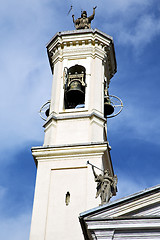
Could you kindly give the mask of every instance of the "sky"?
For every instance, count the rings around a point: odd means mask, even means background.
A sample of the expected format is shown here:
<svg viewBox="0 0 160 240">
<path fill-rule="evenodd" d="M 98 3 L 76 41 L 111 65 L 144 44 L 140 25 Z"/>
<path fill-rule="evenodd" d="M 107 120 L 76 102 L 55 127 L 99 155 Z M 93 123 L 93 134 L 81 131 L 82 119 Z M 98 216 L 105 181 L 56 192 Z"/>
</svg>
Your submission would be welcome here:
<svg viewBox="0 0 160 240">
<path fill-rule="evenodd" d="M 0 15 L 0 78 L 1 82 L 0 93 L 0 107 L 1 111 L 0 118 L 0 238 L 10 240 L 27 240 L 29 236 L 36 175 L 36 168 L 30 150 L 32 146 L 42 146 L 44 138 L 43 121 L 39 116 L 38 112 L 43 103 L 50 99 L 52 76 L 46 51 L 46 45 L 55 34 L 60 31 L 73 30 L 72 14 L 74 13 L 76 18 L 80 17 L 81 10 L 87 10 L 88 15 L 92 15 L 92 7 L 97 6 L 95 18 L 92 22 L 92 29 L 96 28 L 113 37 L 114 41 L 117 63 L 117 72 L 111 80 L 109 91 L 110 95 L 116 95 L 122 99 L 124 106 L 123 111 L 117 117 L 108 119 L 108 139 L 112 148 L 111 155 L 114 171 L 118 176 L 118 190 L 117 199 L 160 183 L 160 106 L 160 63 L 159 59 L 160 53 L 160 0 L 83 0 L 79 1 L 73 0 L 7 0 L 1 2 Z M 73 8 L 71 13 L 67 15 L 72 4 Z"/>
</svg>

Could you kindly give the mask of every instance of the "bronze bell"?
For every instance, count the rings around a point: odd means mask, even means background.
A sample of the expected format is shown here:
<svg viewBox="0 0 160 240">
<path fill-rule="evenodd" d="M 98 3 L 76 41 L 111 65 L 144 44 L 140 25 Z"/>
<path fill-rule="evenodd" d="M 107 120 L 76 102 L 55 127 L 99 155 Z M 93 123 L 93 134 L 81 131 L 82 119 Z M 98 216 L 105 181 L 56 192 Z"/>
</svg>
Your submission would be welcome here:
<svg viewBox="0 0 160 240">
<path fill-rule="evenodd" d="M 114 108 L 111 103 L 109 96 L 106 96 L 104 99 L 104 117 L 108 116 L 106 115 L 110 115 L 114 112 Z"/>
<path fill-rule="evenodd" d="M 49 115 L 50 108 L 48 108 L 45 112 L 46 117 L 50 116 Z"/>
<path fill-rule="evenodd" d="M 82 85 L 80 81 L 76 79 L 75 79 L 70 83 L 69 88 L 66 92 L 67 101 L 70 103 L 71 103 L 71 107 L 75 107 L 79 104 L 83 104 L 85 99 L 85 93 L 82 89 Z"/>
</svg>

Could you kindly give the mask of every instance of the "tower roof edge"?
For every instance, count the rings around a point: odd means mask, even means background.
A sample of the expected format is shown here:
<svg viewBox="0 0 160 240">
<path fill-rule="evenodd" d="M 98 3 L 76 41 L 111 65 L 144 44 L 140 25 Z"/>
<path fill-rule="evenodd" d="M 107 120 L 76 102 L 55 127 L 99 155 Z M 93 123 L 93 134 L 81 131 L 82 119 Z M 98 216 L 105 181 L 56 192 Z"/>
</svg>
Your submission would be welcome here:
<svg viewBox="0 0 160 240">
<path fill-rule="evenodd" d="M 100 44 L 106 53 L 105 54 L 106 58 L 105 56 L 104 62 L 109 60 L 110 66 L 109 75 L 107 76 L 108 82 L 109 85 L 110 80 L 114 75 L 117 71 L 117 65 L 115 53 L 114 42 L 112 37 L 103 32 L 98 29 L 94 28 L 96 29 L 86 29 L 76 30 L 57 32 L 46 45 L 49 60 L 51 68 L 52 74 L 53 72 L 53 64 L 52 57 L 57 49 L 59 48 L 59 46 L 63 49 L 64 44 L 67 44 L 67 46 L 74 43 L 76 45 L 77 43 L 84 42 L 87 44 L 91 42 L 95 44 L 96 43 Z"/>
<path fill-rule="evenodd" d="M 46 45 L 47 50 L 49 47 L 56 38 L 58 37 L 70 35 L 84 34 L 89 33 L 93 33 L 93 34 L 97 33 L 101 35 L 106 38 L 112 42 L 113 42 L 113 37 L 103 32 L 98 29 L 94 28 L 96 29 L 87 29 L 75 30 L 67 31 L 57 32 Z"/>
</svg>

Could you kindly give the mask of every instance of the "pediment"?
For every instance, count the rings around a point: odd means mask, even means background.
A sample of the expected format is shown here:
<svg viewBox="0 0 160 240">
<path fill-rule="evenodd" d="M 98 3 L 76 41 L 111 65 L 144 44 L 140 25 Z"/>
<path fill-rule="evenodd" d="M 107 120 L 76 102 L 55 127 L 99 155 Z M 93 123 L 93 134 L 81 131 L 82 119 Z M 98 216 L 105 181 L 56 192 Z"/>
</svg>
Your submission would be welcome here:
<svg viewBox="0 0 160 240">
<path fill-rule="evenodd" d="M 129 196 L 110 203 L 97 208 L 89 211 L 88 214 L 86 212 L 86 217 L 84 216 L 85 219 L 94 220 L 103 220 L 108 219 L 127 218 L 131 218 L 160 217 L 160 185 L 153 187 L 137 193 Z"/>
</svg>

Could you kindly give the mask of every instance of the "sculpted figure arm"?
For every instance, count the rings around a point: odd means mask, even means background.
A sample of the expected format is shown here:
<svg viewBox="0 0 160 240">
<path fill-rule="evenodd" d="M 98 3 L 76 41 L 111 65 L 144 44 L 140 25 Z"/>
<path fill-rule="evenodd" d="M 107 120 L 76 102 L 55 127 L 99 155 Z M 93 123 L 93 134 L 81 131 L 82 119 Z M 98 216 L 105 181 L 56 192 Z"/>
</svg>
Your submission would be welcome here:
<svg viewBox="0 0 160 240">
<path fill-rule="evenodd" d="M 74 17 L 74 13 L 72 16 L 73 22 L 75 26 L 76 29 L 79 29 L 80 19 L 81 18 L 75 19 Z"/>
<path fill-rule="evenodd" d="M 73 23 L 75 23 L 75 21 L 74 14 L 72 15 Z"/>
<path fill-rule="evenodd" d="M 96 180 L 98 176 L 96 173 L 94 169 L 94 166 L 92 166 L 92 170 L 95 178 Z"/>
<path fill-rule="evenodd" d="M 97 7 L 96 5 L 93 9 L 93 14 L 87 18 L 89 19 L 87 20 L 92 21 L 94 18 L 95 14 L 95 10 Z"/>
</svg>

